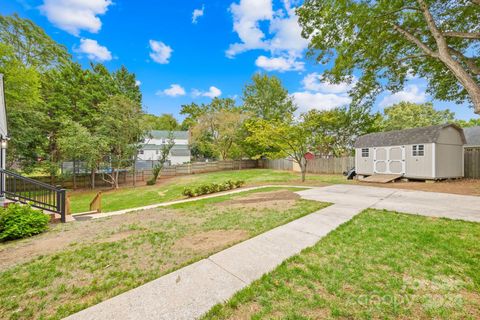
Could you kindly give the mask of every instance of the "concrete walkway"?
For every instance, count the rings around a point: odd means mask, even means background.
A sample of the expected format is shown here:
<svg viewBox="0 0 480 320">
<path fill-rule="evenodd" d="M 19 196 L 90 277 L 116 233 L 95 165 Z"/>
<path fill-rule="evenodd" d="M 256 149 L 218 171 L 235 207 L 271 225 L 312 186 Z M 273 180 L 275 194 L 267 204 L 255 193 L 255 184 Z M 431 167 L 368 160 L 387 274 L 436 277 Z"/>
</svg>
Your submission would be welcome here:
<svg viewBox="0 0 480 320">
<path fill-rule="evenodd" d="M 69 319 L 197 319 L 216 304 L 225 301 L 235 293 L 273 269 L 286 259 L 313 245 L 335 228 L 348 221 L 357 214 L 367 208 L 387 209 L 426 215 L 480 222 L 480 197 L 445 194 L 348 185 L 336 185 L 328 187 L 314 188 L 298 192 L 305 199 L 331 202 L 335 204 L 229 248 L 200 261 L 82 311 L 67 318 Z"/>
<path fill-rule="evenodd" d="M 82 214 L 74 214 L 69 217 L 68 222 L 79 221 L 94 219 L 99 219 L 112 216 L 121 215 L 132 212 L 152 209 L 183 203 L 198 201 L 199 200 L 212 198 L 227 195 L 236 194 L 248 191 L 261 189 L 271 187 L 310 188 L 312 187 L 304 186 L 280 185 L 265 185 L 261 186 L 249 187 L 222 192 L 207 195 L 184 199 L 165 202 L 158 203 L 150 205 L 139 207 L 130 208 L 109 212 L 96 213 Z"/>
</svg>

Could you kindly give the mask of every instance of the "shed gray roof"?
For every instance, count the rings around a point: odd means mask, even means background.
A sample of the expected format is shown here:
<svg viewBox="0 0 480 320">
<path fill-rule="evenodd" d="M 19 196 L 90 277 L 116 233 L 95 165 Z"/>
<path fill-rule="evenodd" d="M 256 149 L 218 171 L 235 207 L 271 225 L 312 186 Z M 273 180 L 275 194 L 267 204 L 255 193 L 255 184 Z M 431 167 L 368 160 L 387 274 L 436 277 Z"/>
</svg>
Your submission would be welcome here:
<svg viewBox="0 0 480 320">
<path fill-rule="evenodd" d="M 157 130 L 151 130 L 149 133 L 150 136 L 155 139 L 167 139 L 169 136 L 169 131 Z M 173 131 L 174 140 L 175 139 L 181 139 L 188 140 L 189 136 L 189 135 L 188 131 Z"/>
<path fill-rule="evenodd" d="M 367 134 L 359 137 L 358 138 L 355 144 L 355 148 L 379 147 L 383 146 L 406 145 L 422 143 L 435 143 L 437 140 L 441 131 L 445 128 L 450 126 L 458 130 L 461 134 L 462 138 L 465 143 L 465 138 L 461 128 L 453 124 L 445 124 L 441 125 L 437 125 L 433 126 L 391 131 L 385 132 Z"/>
<path fill-rule="evenodd" d="M 464 128 L 463 130 L 465 135 L 466 141 L 466 145 L 475 146 L 480 146 L 480 126 L 477 126 L 475 127 Z"/>
</svg>

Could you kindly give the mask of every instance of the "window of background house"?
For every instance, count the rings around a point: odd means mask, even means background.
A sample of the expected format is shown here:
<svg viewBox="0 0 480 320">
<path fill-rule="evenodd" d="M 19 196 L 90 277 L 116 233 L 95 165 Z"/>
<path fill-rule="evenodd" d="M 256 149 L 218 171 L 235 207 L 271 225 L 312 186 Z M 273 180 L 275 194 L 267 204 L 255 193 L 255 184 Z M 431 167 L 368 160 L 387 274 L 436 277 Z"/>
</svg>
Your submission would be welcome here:
<svg viewBox="0 0 480 320">
<path fill-rule="evenodd" d="M 412 156 L 424 156 L 424 145 L 413 145 L 412 150 Z"/>
</svg>

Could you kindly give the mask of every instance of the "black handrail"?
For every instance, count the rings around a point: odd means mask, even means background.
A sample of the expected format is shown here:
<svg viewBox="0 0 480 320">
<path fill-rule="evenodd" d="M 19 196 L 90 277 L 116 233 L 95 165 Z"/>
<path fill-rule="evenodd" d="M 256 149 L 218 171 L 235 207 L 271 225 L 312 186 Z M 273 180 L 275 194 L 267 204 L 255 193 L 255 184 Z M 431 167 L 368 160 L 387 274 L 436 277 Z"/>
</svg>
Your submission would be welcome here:
<svg viewBox="0 0 480 320">
<path fill-rule="evenodd" d="M 8 200 L 17 201 L 23 203 L 27 203 L 34 207 L 56 213 L 60 214 L 62 222 L 66 222 L 66 190 L 29 178 L 23 176 L 17 173 L 9 171 L 4 169 L 0 169 L 0 194 L 5 196 Z"/>
</svg>

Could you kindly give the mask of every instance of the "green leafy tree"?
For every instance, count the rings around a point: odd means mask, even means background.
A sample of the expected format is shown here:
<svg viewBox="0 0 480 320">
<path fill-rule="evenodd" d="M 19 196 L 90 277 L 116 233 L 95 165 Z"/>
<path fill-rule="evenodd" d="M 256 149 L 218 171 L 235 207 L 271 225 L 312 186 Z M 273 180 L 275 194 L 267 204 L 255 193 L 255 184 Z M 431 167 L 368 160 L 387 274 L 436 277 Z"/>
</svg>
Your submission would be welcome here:
<svg viewBox="0 0 480 320">
<path fill-rule="evenodd" d="M 380 130 L 379 122 L 382 117 L 379 113 L 371 114 L 369 108 L 358 107 L 354 106 L 346 107 L 347 106 L 322 111 L 313 109 L 303 116 L 314 137 L 314 147 L 313 151 L 322 155 L 329 156 L 343 156 L 350 155 L 353 150 L 353 145 L 357 137 L 361 135 Z"/>
<path fill-rule="evenodd" d="M 384 131 L 397 130 L 435 125 L 454 122 L 454 113 L 448 110 L 435 110 L 432 104 L 430 103 L 419 104 L 407 102 L 401 102 L 384 109 L 384 118 L 380 125 Z"/>
<path fill-rule="evenodd" d="M 147 182 L 148 185 L 154 185 L 156 182 L 158 178 L 168 159 L 171 149 L 174 147 L 175 143 L 174 139 L 174 135 L 172 131 L 170 131 L 167 140 L 165 144 L 162 144 L 160 151 L 160 156 L 153 168 L 152 173 L 153 173 L 153 177 L 148 181 Z"/>
<path fill-rule="evenodd" d="M 244 109 L 252 114 L 256 117 L 269 121 L 272 120 L 276 121 L 287 118 L 297 109 L 292 99 L 289 95 L 287 90 L 283 87 L 280 79 L 275 76 L 269 76 L 265 74 L 255 74 L 252 78 L 252 83 L 245 86 L 243 94 Z"/>
<path fill-rule="evenodd" d="M 4 43 L 0 43 L 0 73 L 4 74 L 5 90 L 5 98 L 7 106 L 8 122 L 10 140 L 9 147 L 7 154 L 7 166 L 12 167 L 15 162 L 23 167 L 25 171 L 29 171 L 33 170 L 37 160 L 46 144 L 44 132 L 41 125 L 45 123 L 46 118 L 42 111 L 41 82 L 41 74 L 37 71 L 35 67 L 24 65 L 22 61 L 18 59 L 12 47 Z"/>
<path fill-rule="evenodd" d="M 324 74 L 325 78 L 335 83 L 351 79 L 354 72 L 360 69 L 361 75 L 357 84 L 351 92 L 354 103 L 365 103 L 372 104 L 379 93 L 385 89 L 395 92 L 403 87 L 409 75 L 419 76 L 428 80 L 428 90 L 436 99 L 460 102 L 468 101 L 472 104 L 476 113 L 480 113 L 480 62 L 477 49 L 480 36 L 479 28 L 480 4 L 478 0 L 409 0 L 371 1 L 306 0 L 302 6 L 298 8 L 299 22 L 303 29 L 303 36 L 310 41 L 310 56 L 316 56 L 317 62 L 333 65 Z"/>
<path fill-rule="evenodd" d="M 294 162 L 298 164 L 301 170 L 302 183 L 305 181 L 307 164 L 307 160 L 304 155 L 310 150 L 314 140 L 311 130 L 303 119 L 296 121 L 286 121 L 282 119 L 282 121 L 269 121 L 261 119 L 257 121 L 251 122 L 246 124 L 248 130 L 250 134 L 247 139 L 252 143 L 258 144 L 266 150 L 273 150 L 260 154 L 272 159 L 290 157 Z"/>
<path fill-rule="evenodd" d="M 143 118 L 144 125 L 147 130 L 157 130 L 172 131 L 179 130 L 180 126 L 176 118 L 171 114 L 163 114 L 158 116 L 151 114 L 145 114 Z"/>
<path fill-rule="evenodd" d="M 476 119 L 462 120 L 458 120 L 456 121 L 457 125 L 458 125 L 463 128 L 478 126 L 480 126 L 480 119 L 478 118 Z"/>
<path fill-rule="evenodd" d="M 103 120 L 98 130 L 98 134 L 102 137 L 102 141 L 105 141 L 106 148 L 105 159 L 109 164 L 107 171 L 104 176 L 104 180 L 109 183 L 115 188 L 118 188 L 118 178 L 120 169 L 124 169 L 129 167 L 137 153 L 140 144 L 144 135 L 141 119 L 143 114 L 141 108 L 133 101 L 123 96 L 113 96 L 101 105 L 103 111 L 102 116 Z"/>
<path fill-rule="evenodd" d="M 30 20 L 21 18 L 16 14 L 9 16 L 0 15 L 0 42 L 11 46 L 16 57 L 20 61 L 27 67 L 35 67 L 41 70 L 47 70 L 65 63 L 69 61 L 71 57 L 68 53 L 65 47 L 57 43 L 46 34 L 45 31 Z"/>
<path fill-rule="evenodd" d="M 59 133 L 59 137 L 57 142 L 59 151 L 62 156 L 61 160 L 65 160 L 68 161 L 73 160 L 74 164 L 74 170 L 73 174 L 74 180 L 74 190 L 76 187 L 76 181 L 75 177 L 76 171 L 76 163 L 79 161 L 85 162 L 91 173 L 91 184 L 92 188 L 95 188 L 95 173 L 98 168 L 100 162 L 104 156 L 106 151 L 106 141 L 100 137 L 93 134 L 86 128 L 79 123 L 71 120 L 68 120 L 63 123 L 61 131 Z"/>
<path fill-rule="evenodd" d="M 222 109 L 220 110 L 212 111 L 203 115 L 197 119 L 197 124 L 193 126 L 191 132 L 193 144 L 198 146 L 204 150 L 212 150 L 214 155 L 219 157 L 222 160 L 231 159 L 237 157 L 240 152 L 239 147 L 238 138 L 239 130 L 241 129 L 244 117 L 242 113 L 238 110 L 232 110 Z"/>
<path fill-rule="evenodd" d="M 181 106 L 180 114 L 185 116 L 181 126 L 182 130 L 187 130 L 195 125 L 199 117 L 200 117 L 210 112 L 213 112 L 221 110 L 239 110 L 240 108 L 235 105 L 235 100 L 228 98 L 215 98 L 208 104 L 200 104 L 193 103 Z"/>
</svg>

